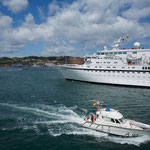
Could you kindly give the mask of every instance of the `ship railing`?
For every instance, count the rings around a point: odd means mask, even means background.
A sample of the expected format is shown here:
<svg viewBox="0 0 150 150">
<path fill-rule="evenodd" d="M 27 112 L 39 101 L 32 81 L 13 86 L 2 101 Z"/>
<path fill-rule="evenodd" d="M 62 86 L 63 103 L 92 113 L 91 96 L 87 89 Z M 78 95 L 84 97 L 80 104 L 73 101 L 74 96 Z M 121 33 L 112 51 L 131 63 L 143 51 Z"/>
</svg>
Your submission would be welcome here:
<svg viewBox="0 0 150 150">
<path fill-rule="evenodd" d="M 70 67 L 77 67 L 79 65 L 77 64 L 66 64 L 63 66 Z"/>
</svg>

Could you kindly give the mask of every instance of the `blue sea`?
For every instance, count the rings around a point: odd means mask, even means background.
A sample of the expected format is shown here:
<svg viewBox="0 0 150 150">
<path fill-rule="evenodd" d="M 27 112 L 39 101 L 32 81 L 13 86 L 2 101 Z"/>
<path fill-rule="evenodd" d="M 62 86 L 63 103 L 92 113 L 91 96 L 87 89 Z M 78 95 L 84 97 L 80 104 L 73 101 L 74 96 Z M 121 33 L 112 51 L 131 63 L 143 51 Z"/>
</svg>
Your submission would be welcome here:
<svg viewBox="0 0 150 150">
<path fill-rule="evenodd" d="M 102 85 L 67 81 L 63 79 L 62 75 L 53 68 L 44 68 L 40 67 L 34 68 L 26 68 L 28 69 L 21 68 L 1 67 L 0 70 L 0 150 L 126 150 L 124 149 L 133 150 L 146 150 L 150 149 L 150 137 L 146 136 L 133 138 L 125 138 L 114 136 L 109 136 L 108 134 L 95 131 L 81 127 L 80 124 L 89 113 L 94 113 L 97 109 L 92 105 L 93 99 L 103 101 L 103 106 L 117 109 L 123 114 L 125 118 L 128 118 L 145 123 L 150 124 L 150 89 L 133 88 Z"/>
</svg>

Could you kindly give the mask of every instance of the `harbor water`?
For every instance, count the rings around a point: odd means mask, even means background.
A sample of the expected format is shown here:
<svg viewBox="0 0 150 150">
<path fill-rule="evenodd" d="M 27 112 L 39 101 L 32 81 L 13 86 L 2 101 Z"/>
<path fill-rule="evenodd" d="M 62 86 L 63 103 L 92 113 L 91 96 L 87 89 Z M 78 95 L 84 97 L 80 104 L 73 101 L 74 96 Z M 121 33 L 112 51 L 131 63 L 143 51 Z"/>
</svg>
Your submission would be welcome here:
<svg viewBox="0 0 150 150">
<path fill-rule="evenodd" d="M 96 111 L 96 107 L 92 106 L 94 99 L 102 102 L 104 107 L 109 107 L 117 109 L 123 114 L 125 118 L 128 118 L 148 124 L 150 124 L 150 89 L 138 88 L 121 87 L 87 83 L 67 81 L 63 79 L 62 75 L 53 68 L 34 67 L 30 68 L 1 67 L 0 70 L 0 150 L 86 150 L 114 150 L 118 149 L 123 150 L 127 149 L 130 150 L 146 150 L 150 149 L 150 137 L 146 136 L 133 138 L 124 138 L 116 136 L 109 136 L 108 134 L 95 131 L 81 127 L 80 124 L 87 115 Z"/>
</svg>

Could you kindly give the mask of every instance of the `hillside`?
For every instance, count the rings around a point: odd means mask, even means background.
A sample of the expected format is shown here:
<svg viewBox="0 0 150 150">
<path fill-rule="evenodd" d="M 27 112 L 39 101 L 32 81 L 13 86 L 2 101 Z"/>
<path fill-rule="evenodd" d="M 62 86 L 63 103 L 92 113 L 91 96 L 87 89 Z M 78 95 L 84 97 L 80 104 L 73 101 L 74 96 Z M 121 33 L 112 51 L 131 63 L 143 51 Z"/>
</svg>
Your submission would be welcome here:
<svg viewBox="0 0 150 150">
<path fill-rule="evenodd" d="M 38 65 L 42 65 L 43 67 L 46 63 L 61 64 L 82 64 L 84 63 L 84 59 L 83 58 L 75 57 L 68 56 L 64 56 L 54 57 L 56 56 L 48 57 L 40 57 L 34 56 L 30 56 L 28 57 L 22 57 L 24 58 L 15 57 L 11 58 L 7 57 L 1 57 L 0 60 L 0 66 L 17 66 L 15 67 L 24 66 L 31 66 L 35 64 Z"/>
</svg>

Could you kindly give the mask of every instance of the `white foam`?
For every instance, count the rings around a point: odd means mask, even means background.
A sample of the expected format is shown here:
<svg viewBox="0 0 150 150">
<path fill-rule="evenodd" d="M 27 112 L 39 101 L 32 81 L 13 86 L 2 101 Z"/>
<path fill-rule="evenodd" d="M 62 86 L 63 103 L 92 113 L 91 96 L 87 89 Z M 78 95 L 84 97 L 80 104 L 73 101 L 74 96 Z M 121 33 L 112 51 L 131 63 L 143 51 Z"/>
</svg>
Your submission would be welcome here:
<svg viewBox="0 0 150 150">
<path fill-rule="evenodd" d="M 32 123 L 37 124 L 45 124 L 49 125 L 54 124 L 63 124 L 71 122 L 67 120 L 57 120 L 55 121 L 36 121 Z"/>
<path fill-rule="evenodd" d="M 146 135 L 140 137 L 136 137 L 130 138 L 132 137 L 128 138 L 114 137 L 108 136 L 107 139 L 113 142 L 122 144 L 126 144 L 140 146 L 140 144 L 144 143 L 148 143 L 146 142 L 150 141 L 150 136 Z"/>
</svg>

